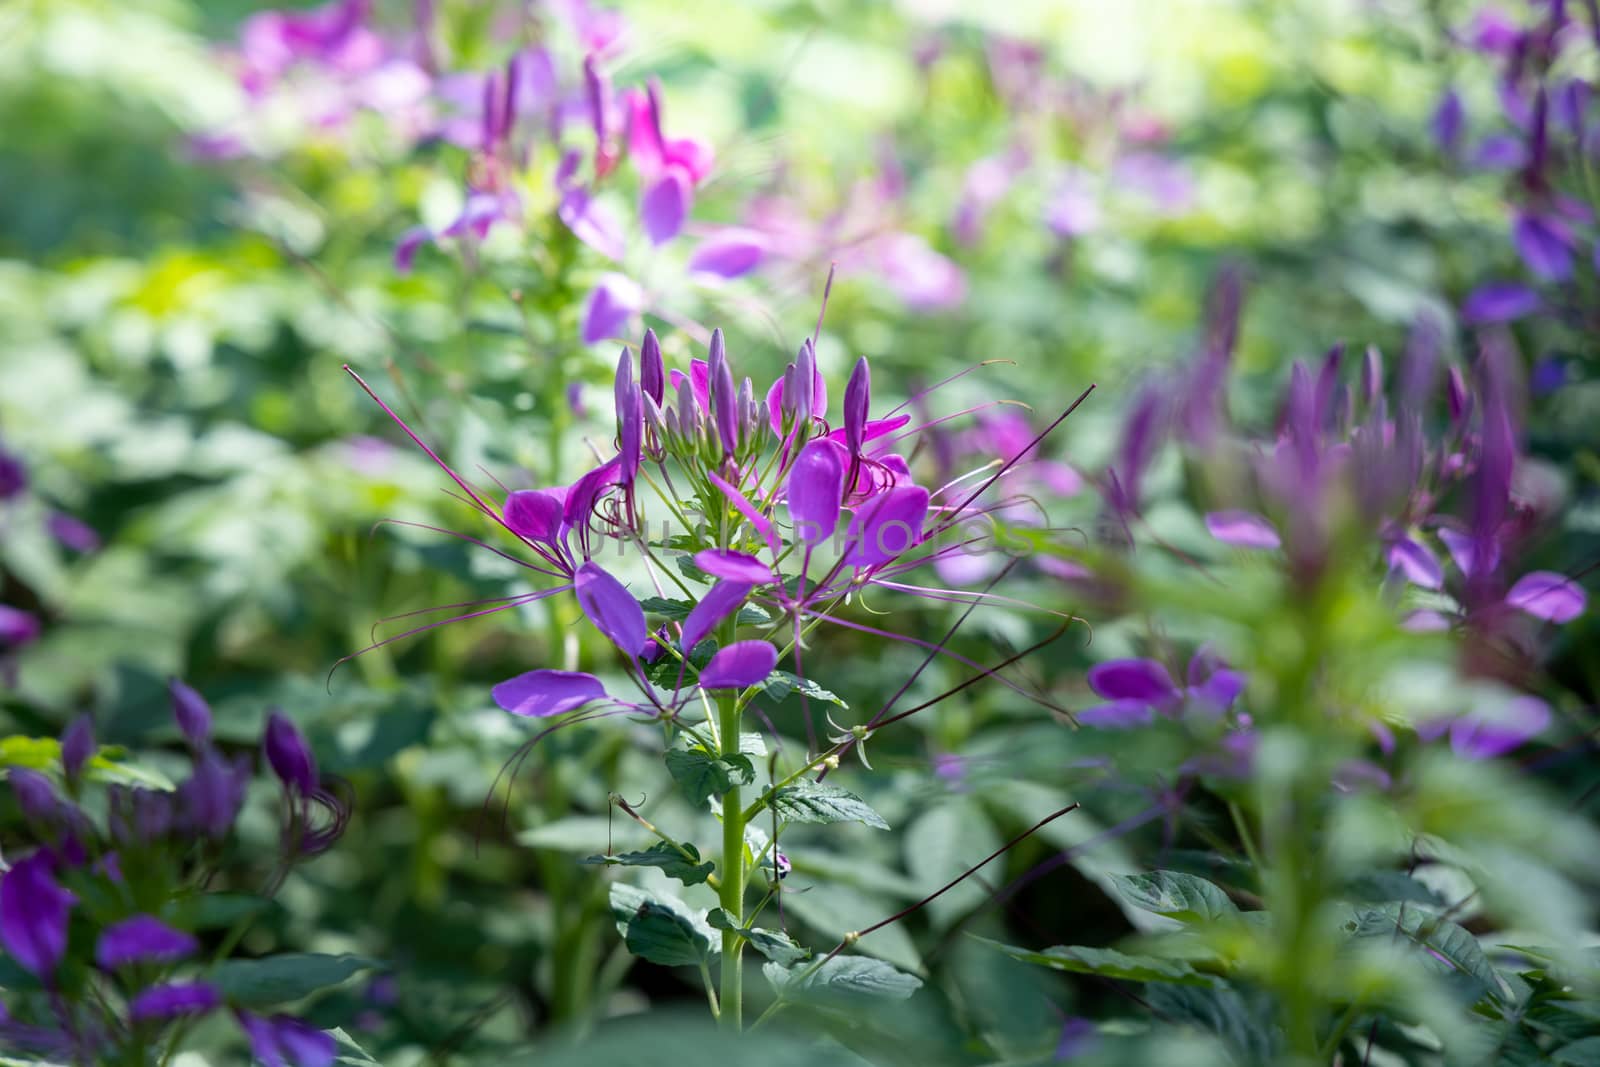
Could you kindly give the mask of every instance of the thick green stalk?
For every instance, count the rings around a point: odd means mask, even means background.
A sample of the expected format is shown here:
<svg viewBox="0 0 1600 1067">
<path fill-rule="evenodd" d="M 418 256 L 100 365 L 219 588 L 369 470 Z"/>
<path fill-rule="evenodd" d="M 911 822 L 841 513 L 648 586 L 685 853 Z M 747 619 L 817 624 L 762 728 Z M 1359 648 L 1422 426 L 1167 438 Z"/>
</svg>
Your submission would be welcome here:
<svg viewBox="0 0 1600 1067">
<path fill-rule="evenodd" d="M 743 902 L 745 887 L 745 824 L 740 786 L 735 785 L 722 797 L 723 815 L 723 842 L 721 868 L 720 904 L 730 917 L 734 926 L 742 928 L 744 923 Z M 724 1028 L 736 1031 L 742 1028 L 742 936 L 735 930 L 723 930 L 721 945 L 721 1021 Z M 737 755 L 740 747 L 739 710 L 736 694 L 730 691 L 720 696 L 718 702 L 718 726 L 722 755 Z"/>
</svg>

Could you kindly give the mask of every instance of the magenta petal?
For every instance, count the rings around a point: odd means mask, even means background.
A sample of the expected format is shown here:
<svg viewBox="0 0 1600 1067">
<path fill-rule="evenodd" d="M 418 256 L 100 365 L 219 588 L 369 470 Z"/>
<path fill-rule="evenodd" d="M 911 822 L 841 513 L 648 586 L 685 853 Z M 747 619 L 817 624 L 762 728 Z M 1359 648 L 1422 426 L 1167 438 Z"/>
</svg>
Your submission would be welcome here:
<svg viewBox="0 0 1600 1067">
<path fill-rule="evenodd" d="M 173 928 L 150 915 L 138 915 L 113 924 L 103 930 L 96 945 L 95 956 L 97 965 L 104 970 L 112 970 L 137 963 L 169 963 L 186 958 L 197 950 L 198 944 L 190 934 Z"/>
<path fill-rule="evenodd" d="M 788 505 L 796 538 L 809 546 L 831 538 L 838 526 L 843 489 L 844 469 L 839 447 L 829 440 L 812 440 L 800 451 L 790 471 L 788 482 Z"/>
<path fill-rule="evenodd" d="M 758 232 L 738 229 L 728 229 L 700 243 L 689 260 L 689 270 L 694 273 L 729 279 L 740 277 L 759 266 L 766 249 L 764 238 Z"/>
<path fill-rule="evenodd" d="M 1556 572 L 1536 571 L 1525 575 L 1516 582 L 1506 596 L 1506 603 L 1538 618 L 1557 623 L 1566 623 L 1580 616 L 1586 608 L 1586 592 L 1573 580 Z"/>
<path fill-rule="evenodd" d="M 914 486 L 905 486 L 889 490 L 866 501 L 852 518 L 843 563 L 857 567 L 872 567 L 895 559 L 920 542 L 929 502 L 927 490 Z"/>
<path fill-rule="evenodd" d="M 1148 724 L 1153 716 L 1152 708 L 1147 702 L 1136 700 L 1116 700 L 1096 706 L 1077 712 L 1076 717 L 1080 724 L 1105 729 L 1129 729 Z"/>
<path fill-rule="evenodd" d="M 755 528 L 765 539 L 775 556 L 779 550 L 780 543 L 771 521 L 749 502 L 736 488 L 714 473 L 707 471 L 705 476 L 724 496 Z"/>
<path fill-rule="evenodd" d="M 740 606 L 753 587 L 750 583 L 729 579 L 724 579 L 715 584 L 688 614 L 683 623 L 681 646 L 684 651 L 690 650 L 713 630 L 719 623 Z"/>
<path fill-rule="evenodd" d="M 565 494 L 559 491 L 543 490 L 524 490 L 511 493 L 506 500 L 503 511 L 504 523 L 514 533 L 530 541 L 549 543 L 557 536 L 563 519 Z"/>
<path fill-rule="evenodd" d="M 707 549 L 694 556 L 694 563 L 704 572 L 718 578 L 730 579 L 755 585 L 768 584 L 776 580 L 772 570 L 757 558 L 744 553 L 722 549 Z"/>
<path fill-rule="evenodd" d="M 643 653 L 649 638 L 643 609 L 638 602 L 617 579 L 590 560 L 579 567 L 574 578 L 574 590 L 581 607 L 590 621 L 624 653 L 635 657 Z"/>
<path fill-rule="evenodd" d="M 1225 543 L 1241 547 L 1264 549 L 1278 548 L 1281 543 L 1278 533 L 1266 518 L 1244 510 L 1225 510 L 1206 514 L 1204 522 L 1214 538 Z"/>
<path fill-rule="evenodd" d="M 657 181 L 644 192 L 640 205 L 641 222 L 652 243 L 659 246 L 679 233 L 687 216 L 692 193 L 689 182 L 677 168 L 668 168 Z"/>
<path fill-rule="evenodd" d="M 704 689 L 740 688 L 757 684 L 765 680 L 777 665 L 778 650 L 767 641 L 751 640 L 734 643 L 719 650 L 699 676 L 699 684 Z"/>
<path fill-rule="evenodd" d="M 1135 700 L 1150 704 L 1167 705 L 1175 703 L 1180 697 L 1180 690 L 1163 664 L 1143 657 L 1104 662 L 1088 670 L 1087 680 L 1091 688 L 1099 695 L 1110 700 Z"/>
<path fill-rule="evenodd" d="M 1436 590 L 1443 585 L 1443 571 L 1435 554 L 1423 544 L 1409 537 L 1401 537 L 1389 545 L 1386 555 L 1391 569 L 1400 571 L 1413 584 L 1425 589 Z"/>
<path fill-rule="evenodd" d="M 492 690 L 492 696 L 498 706 L 512 714 L 527 717 L 546 717 L 561 714 L 607 696 L 600 679 L 588 673 L 543 669 L 528 672 L 496 685 Z"/>
</svg>

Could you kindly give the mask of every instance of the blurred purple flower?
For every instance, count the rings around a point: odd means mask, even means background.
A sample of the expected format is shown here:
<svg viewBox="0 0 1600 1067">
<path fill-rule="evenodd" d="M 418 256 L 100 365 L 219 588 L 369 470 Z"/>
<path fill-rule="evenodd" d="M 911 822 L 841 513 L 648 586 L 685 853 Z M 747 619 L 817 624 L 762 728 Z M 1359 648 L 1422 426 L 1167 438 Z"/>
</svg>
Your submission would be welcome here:
<svg viewBox="0 0 1600 1067">
<path fill-rule="evenodd" d="M 0 445 L 0 501 L 7 501 L 17 498 L 26 490 L 28 483 L 27 469 L 19 456 L 9 452 Z"/>
<path fill-rule="evenodd" d="M 644 307 L 645 297 L 641 287 L 623 275 L 612 273 L 603 276 L 599 284 L 592 290 L 585 309 L 581 336 L 584 343 L 594 343 L 602 340 L 618 338 L 628 332 L 628 323 L 632 316 Z"/>
<path fill-rule="evenodd" d="M 70 911 L 77 902 L 76 896 L 59 885 L 55 878 L 53 857 L 41 850 L 17 862 L 0 879 L 0 941 L 15 962 L 33 975 L 48 982 L 65 955 Z"/>
<path fill-rule="evenodd" d="M 760 265 L 766 250 L 766 242 L 762 235 L 752 230 L 731 227 L 723 229 L 700 243 L 690 257 L 688 267 L 692 273 L 723 279 L 732 279 L 742 276 Z"/>
<path fill-rule="evenodd" d="M 1548 281 L 1563 281 L 1572 274 L 1573 237 L 1571 231 L 1564 222 L 1551 216 L 1524 211 L 1518 213 L 1513 226 L 1513 237 L 1518 253 L 1531 271 L 1538 276 Z"/>
<path fill-rule="evenodd" d="M 1213 537 L 1224 543 L 1240 547 L 1260 549 L 1273 549 L 1281 546 L 1281 539 L 1272 524 L 1262 516 L 1244 510 L 1226 510 L 1206 514 L 1204 518 L 1206 527 Z"/>
<path fill-rule="evenodd" d="M 336 1044 L 331 1036 L 297 1019 L 282 1014 L 266 1018 L 241 1011 L 236 1015 L 250 1042 L 253 1055 L 266 1067 L 331 1067 L 335 1060 Z"/>
<path fill-rule="evenodd" d="M 137 915 L 106 927 L 101 933 L 95 948 L 95 959 L 98 966 L 107 971 L 142 963 L 171 963 L 189 957 L 198 950 L 198 943 L 190 934 L 174 929 L 153 916 Z"/>
<path fill-rule="evenodd" d="M 307 797 L 318 790 L 319 780 L 315 758 L 305 738 L 293 721 L 280 711 L 275 710 L 269 714 L 263 745 L 268 764 L 287 789 Z"/>
<path fill-rule="evenodd" d="M 1504 598 L 1507 604 L 1537 618 L 1556 623 L 1566 623 L 1580 616 L 1586 608 L 1587 600 L 1585 591 L 1574 580 L 1555 572 L 1537 571 L 1523 575 L 1511 588 Z"/>
<path fill-rule="evenodd" d="M 41 631 L 38 619 L 32 614 L 0 603 L 0 646 L 20 646 L 35 640 Z"/>
<path fill-rule="evenodd" d="M 1446 155 L 1455 155 L 1459 148 L 1464 127 L 1465 111 L 1460 95 L 1452 87 L 1444 93 L 1434 111 L 1431 120 L 1431 129 L 1435 142 Z"/>
<path fill-rule="evenodd" d="M 177 793 L 183 825 L 187 831 L 215 841 L 227 836 L 242 807 L 251 775 L 248 757 L 241 755 L 231 762 L 209 748 L 196 757 L 190 778 L 180 785 Z M 164 795 L 147 796 L 147 791 L 140 791 L 131 798 L 137 811 L 165 800 Z M 145 824 L 138 830 L 136 839 L 148 842 L 153 835 L 154 826 Z M 170 807 L 164 807 L 170 820 Z"/>
<path fill-rule="evenodd" d="M 79 553 L 86 554 L 96 551 L 101 543 L 98 534 L 89 526 L 71 515 L 60 512 L 52 512 L 46 520 L 48 532 L 63 546 Z"/>
<path fill-rule="evenodd" d="M 1542 303 L 1538 293 L 1529 287 L 1515 283 L 1489 283 L 1474 290 L 1462 305 L 1463 320 L 1470 325 L 1483 325 L 1517 320 L 1539 311 Z"/>
<path fill-rule="evenodd" d="M 129 1018 L 136 1023 L 194 1017 L 206 1014 L 220 1007 L 223 999 L 215 986 L 205 982 L 171 982 L 152 986 L 135 995 L 129 1003 Z"/>
<path fill-rule="evenodd" d="M 169 692 L 176 720 L 182 733 L 191 745 L 197 748 L 203 746 L 209 740 L 212 727 L 211 711 L 205 699 L 194 689 L 177 678 L 171 678 L 169 682 Z"/>
</svg>

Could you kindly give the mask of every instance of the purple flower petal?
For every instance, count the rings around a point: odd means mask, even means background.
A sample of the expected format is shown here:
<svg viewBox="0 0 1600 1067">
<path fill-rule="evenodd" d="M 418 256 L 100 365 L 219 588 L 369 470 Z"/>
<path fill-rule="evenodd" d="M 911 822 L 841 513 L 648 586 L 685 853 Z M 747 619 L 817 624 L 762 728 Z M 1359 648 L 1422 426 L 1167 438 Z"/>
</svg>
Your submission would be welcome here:
<svg viewBox="0 0 1600 1067">
<path fill-rule="evenodd" d="M 702 571 L 715 577 L 747 582 L 753 586 L 776 582 L 772 569 L 755 557 L 744 553 L 722 549 L 707 549 L 694 556 L 695 563 Z"/>
<path fill-rule="evenodd" d="M 606 697 L 604 686 L 598 678 L 587 673 L 545 669 L 525 673 L 494 686 L 492 696 L 498 706 L 512 714 L 525 717 L 546 717 L 558 715 Z"/>
<path fill-rule="evenodd" d="M 37 852 L 15 863 L 0 879 L 0 940 L 9 955 L 22 967 L 37 977 L 49 978 L 66 953 L 69 911 L 77 902 L 76 896 L 59 885 L 55 879 L 52 858 L 45 852 Z"/>
<path fill-rule="evenodd" d="M 401 274 L 408 274 L 413 268 L 416 255 L 421 245 L 432 240 L 434 236 L 431 230 L 425 226 L 416 226 L 406 231 L 397 242 L 393 255 L 393 264 L 396 271 Z"/>
<path fill-rule="evenodd" d="M 1549 706 L 1537 698 L 1524 696 L 1513 699 L 1492 715 L 1482 713 L 1460 717 L 1450 724 L 1450 743 L 1453 752 L 1466 759 L 1490 759 L 1506 754 L 1543 731 L 1550 724 Z"/>
<path fill-rule="evenodd" d="M 96 945 L 95 956 L 97 965 L 105 971 L 140 963 L 171 963 L 191 956 L 198 948 L 198 943 L 190 934 L 172 928 L 151 915 L 138 915 L 106 927 L 102 932 Z"/>
<path fill-rule="evenodd" d="M 592 197 L 582 187 L 573 187 L 566 190 L 558 210 L 559 218 L 579 240 L 610 259 L 620 261 L 626 253 L 626 243 L 621 222 L 613 211 L 603 202 Z"/>
<path fill-rule="evenodd" d="M 686 652 L 690 650 L 703 639 L 725 618 L 740 607 L 753 587 L 751 583 L 735 579 L 725 578 L 715 584 L 695 606 L 684 620 L 680 647 Z"/>
<path fill-rule="evenodd" d="M 1136 700 L 1115 700 L 1108 703 L 1094 706 L 1075 713 L 1080 724 L 1103 729 L 1131 729 L 1148 724 L 1153 719 L 1153 710 L 1147 702 Z"/>
<path fill-rule="evenodd" d="M 581 607 L 594 626 L 627 655 L 636 657 L 643 652 L 649 638 L 644 612 L 639 603 L 617 579 L 590 560 L 579 567 L 574 578 L 574 590 Z"/>
<path fill-rule="evenodd" d="M 601 340 L 621 337 L 627 330 L 627 324 L 632 315 L 644 306 L 644 292 L 636 283 L 622 275 L 611 273 L 603 276 L 600 282 L 591 293 L 586 307 L 581 334 L 584 343 L 594 343 Z"/>
<path fill-rule="evenodd" d="M 1087 680 L 1091 688 L 1099 695 L 1110 700 L 1134 700 L 1153 705 L 1168 706 L 1176 704 L 1181 696 L 1181 692 L 1164 665 L 1156 661 L 1144 658 L 1132 658 L 1104 662 L 1088 670 Z"/>
<path fill-rule="evenodd" d="M 1537 618 L 1556 623 L 1566 623 L 1580 616 L 1586 608 L 1586 592 L 1573 580 L 1556 572 L 1536 571 L 1525 575 L 1514 584 L 1506 596 L 1506 603 Z"/>
<path fill-rule="evenodd" d="M 551 543 L 558 535 L 564 518 L 566 494 L 564 490 L 520 490 L 512 493 L 507 497 L 503 510 L 504 523 L 512 532 L 532 542 Z"/>
<path fill-rule="evenodd" d="M 19 646 L 30 642 L 37 638 L 41 628 L 37 617 L 29 613 L 0 603 L 0 646 Z"/>
<path fill-rule="evenodd" d="M 151 986 L 133 997 L 129 1004 L 129 1016 L 135 1022 L 163 1021 L 181 1017 L 192 1017 L 206 1014 L 220 1006 L 222 997 L 215 987 L 206 982 L 174 982 Z"/>
<path fill-rule="evenodd" d="M 1482 169 L 1498 171 L 1519 169 L 1525 165 L 1528 157 L 1526 148 L 1520 139 L 1510 134 L 1494 134 L 1483 138 L 1475 154 L 1474 163 Z"/>
<path fill-rule="evenodd" d="M 1572 236 L 1566 225 L 1558 220 L 1529 213 L 1520 213 L 1513 225 L 1513 240 L 1519 254 L 1530 270 L 1540 277 L 1550 281 L 1563 281 L 1572 273 Z"/>
<path fill-rule="evenodd" d="M 1206 514 L 1204 522 L 1213 537 L 1224 543 L 1246 548 L 1271 549 L 1281 546 L 1281 539 L 1269 521 L 1260 515 L 1240 510 L 1226 510 Z"/>
<path fill-rule="evenodd" d="M 921 542 L 929 503 L 929 493 L 921 487 L 905 486 L 892 489 L 869 499 L 858 508 L 850 524 L 843 560 L 844 565 L 861 568 L 877 566 L 895 559 Z"/>
<path fill-rule="evenodd" d="M 254 1057 L 267 1067 L 332 1067 L 337 1045 L 331 1036 L 291 1017 L 280 1014 L 269 1019 L 239 1011 L 237 1018 L 249 1039 Z"/>
<path fill-rule="evenodd" d="M 846 444 L 852 456 L 858 455 L 861 451 L 870 403 L 871 384 L 869 363 L 865 357 L 859 357 L 848 380 L 843 402 L 844 433 Z"/>
<path fill-rule="evenodd" d="M 86 554 L 97 550 L 101 542 L 98 534 L 89 526 L 73 516 L 60 512 L 52 512 L 47 520 L 47 527 L 51 535 L 63 546 L 74 551 Z"/>
<path fill-rule="evenodd" d="M 742 688 L 760 683 L 768 677 L 776 666 L 778 656 L 777 649 L 767 641 L 752 640 L 734 643 L 719 650 L 699 676 L 699 685 L 705 689 Z"/>
<path fill-rule="evenodd" d="M 269 765 L 286 787 L 297 791 L 303 796 L 309 796 L 318 790 L 319 780 L 315 759 L 304 737 L 292 721 L 280 711 L 274 711 L 269 715 L 263 746 Z"/>
<path fill-rule="evenodd" d="M 765 538 L 771 551 L 776 555 L 781 547 L 779 539 L 771 521 L 750 503 L 739 490 L 714 473 L 707 470 L 706 477 L 757 531 Z"/>
<path fill-rule="evenodd" d="M 176 719 L 182 732 L 192 745 L 201 746 L 210 738 L 212 719 L 209 705 L 198 692 L 177 678 L 172 678 L 169 683 L 169 690 Z"/>
<path fill-rule="evenodd" d="M 687 216 L 692 195 L 692 189 L 688 180 L 675 166 L 667 169 L 655 183 L 645 190 L 640 203 L 640 218 L 646 233 L 653 244 L 658 246 L 678 235 Z"/>
<path fill-rule="evenodd" d="M 755 231 L 739 229 L 727 229 L 700 243 L 691 256 L 688 266 L 691 272 L 726 279 L 737 278 L 756 268 L 764 257 L 766 249 L 765 239 Z"/>
<path fill-rule="evenodd" d="M 1386 555 L 1390 568 L 1399 571 L 1413 584 L 1425 589 L 1436 590 L 1443 585 L 1443 572 L 1437 557 L 1429 548 L 1408 536 L 1402 536 L 1389 545 Z"/>
<path fill-rule="evenodd" d="M 838 526 L 843 490 L 844 466 L 839 447 L 833 441 L 814 440 L 807 443 L 797 456 L 789 474 L 787 494 L 787 501 L 796 538 L 806 545 L 814 545 L 832 537 Z"/>
</svg>

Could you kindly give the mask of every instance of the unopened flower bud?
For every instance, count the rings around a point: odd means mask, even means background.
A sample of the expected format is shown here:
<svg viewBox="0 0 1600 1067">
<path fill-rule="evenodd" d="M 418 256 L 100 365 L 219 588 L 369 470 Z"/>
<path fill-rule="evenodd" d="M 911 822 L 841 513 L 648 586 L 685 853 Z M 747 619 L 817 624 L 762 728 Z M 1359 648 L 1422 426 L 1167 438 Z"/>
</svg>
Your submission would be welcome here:
<svg viewBox="0 0 1600 1067">
<path fill-rule="evenodd" d="M 275 710 L 269 717 L 264 739 L 264 748 L 267 760 L 274 772 L 287 788 L 308 796 L 318 788 L 318 777 L 315 760 L 303 736 L 293 722 L 281 712 Z"/>
<path fill-rule="evenodd" d="M 647 329 L 640 351 L 640 371 L 639 378 L 641 390 L 658 405 L 662 404 L 665 393 L 665 374 L 659 341 L 653 330 Z"/>
<path fill-rule="evenodd" d="M 64 773 L 70 782 L 80 777 L 85 766 L 96 750 L 96 746 L 91 719 L 86 713 L 74 719 L 64 733 L 61 742 L 61 759 Z"/>
<path fill-rule="evenodd" d="M 208 704 L 198 692 L 175 677 L 169 681 L 169 689 L 176 719 L 181 730 L 191 745 L 197 748 L 203 746 L 209 739 L 212 727 L 212 717 Z"/>
</svg>

